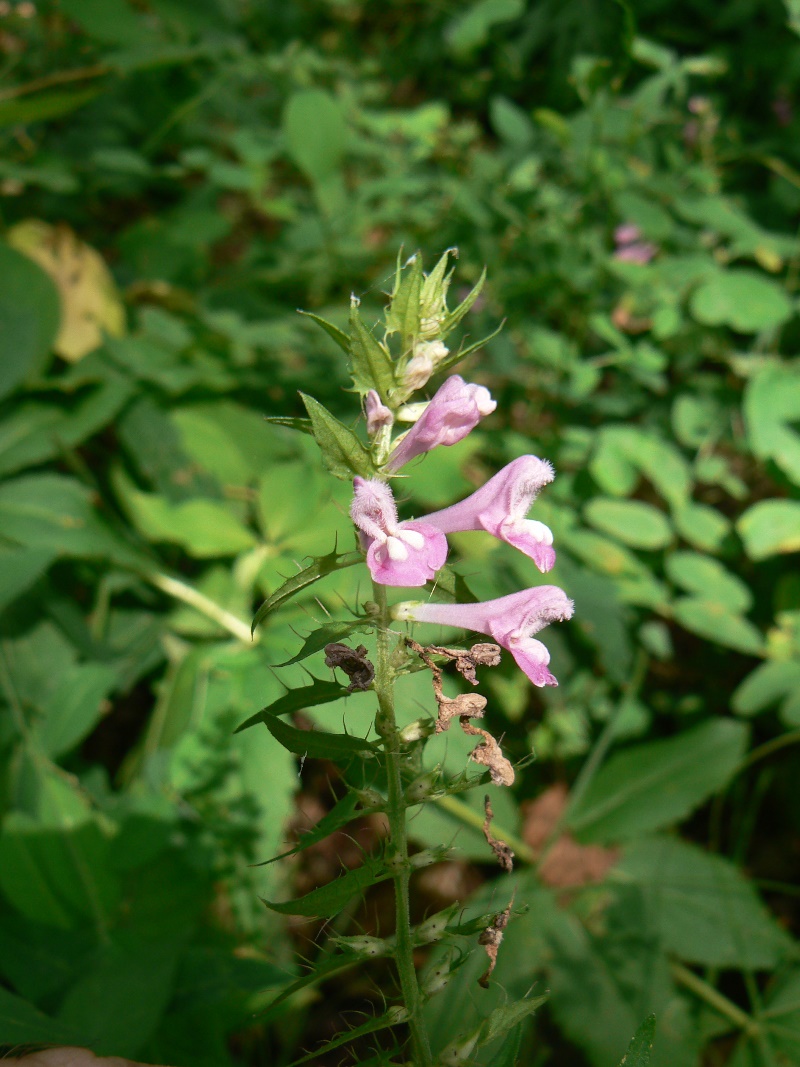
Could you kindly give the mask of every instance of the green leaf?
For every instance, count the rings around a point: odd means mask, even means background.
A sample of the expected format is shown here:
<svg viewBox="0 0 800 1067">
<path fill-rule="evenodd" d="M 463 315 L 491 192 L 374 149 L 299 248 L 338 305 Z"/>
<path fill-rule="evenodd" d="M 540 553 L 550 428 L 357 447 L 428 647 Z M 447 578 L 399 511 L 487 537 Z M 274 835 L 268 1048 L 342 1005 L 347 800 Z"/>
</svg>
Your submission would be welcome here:
<svg viewBox="0 0 800 1067">
<path fill-rule="evenodd" d="M 779 499 L 761 500 L 746 510 L 736 523 L 737 530 L 743 540 L 746 552 L 751 559 L 758 561 L 777 554 L 800 551 L 800 501 Z"/>
<path fill-rule="evenodd" d="M 53 549 L 35 548 L 21 548 L 16 550 L 0 551 L 0 609 L 4 608 L 24 592 L 45 572 L 56 557 L 56 553 Z"/>
<path fill-rule="evenodd" d="M 236 555 L 254 547 L 256 543 L 255 535 L 237 519 L 225 503 L 209 499 L 197 498 L 174 503 L 162 496 L 141 492 L 119 469 L 113 481 L 132 520 L 142 533 L 152 541 L 178 544 L 192 557 L 201 559 Z"/>
<path fill-rule="evenodd" d="M 651 1014 L 644 1021 L 637 1030 L 630 1043 L 627 1050 L 620 1063 L 619 1067 L 646 1067 L 650 1064 L 652 1047 L 654 1042 L 656 1026 L 656 1014 Z"/>
<path fill-rule="evenodd" d="M 460 55 L 466 55 L 487 42 L 489 33 L 494 26 L 517 19 L 524 13 L 525 7 L 524 0 L 478 0 L 459 14 L 445 30 L 445 39 L 451 51 Z"/>
<path fill-rule="evenodd" d="M 350 369 L 355 389 L 363 396 L 371 389 L 376 389 L 382 399 L 387 399 L 395 385 L 394 366 L 388 351 L 376 340 L 365 326 L 356 305 L 352 304 L 350 312 L 350 329 L 349 348 L 351 359 Z"/>
<path fill-rule="evenodd" d="M 98 96 L 102 90 L 98 88 L 88 88 L 80 90 L 53 90 L 15 99 L 0 101 L 0 127 L 19 126 L 45 121 L 66 115 L 82 107 Z"/>
<path fill-rule="evenodd" d="M 684 551 L 671 554 L 665 559 L 665 568 L 671 580 L 686 590 L 707 600 L 716 602 L 734 613 L 746 612 L 752 607 L 753 599 L 749 587 L 739 578 L 730 572 L 718 561 L 698 553 Z"/>
<path fill-rule="evenodd" d="M 0 240 L 0 396 L 5 396 L 30 375 L 39 370 L 49 354 L 59 328 L 60 314 L 60 301 L 55 285 L 40 266 Z"/>
<path fill-rule="evenodd" d="M 337 554 L 335 550 L 325 556 L 320 557 L 307 567 L 289 578 L 260 606 L 253 620 L 251 632 L 272 612 L 289 599 L 318 581 L 327 575 L 364 561 L 363 552 L 357 551 Z"/>
<path fill-rule="evenodd" d="M 333 324 L 313 313 L 298 309 L 298 313 L 310 319 L 319 325 L 336 343 L 343 351 L 349 355 L 350 351 L 350 339 L 345 333 Z"/>
<path fill-rule="evenodd" d="M 484 267 L 477 281 L 458 306 L 453 308 L 445 317 L 442 323 L 441 333 L 444 338 L 457 326 L 473 306 L 480 295 L 486 280 L 486 268 Z M 486 341 L 496 337 L 498 330 L 486 337 L 479 343 L 483 345 Z"/>
<path fill-rule="evenodd" d="M 101 718 L 103 702 L 116 682 L 116 674 L 112 667 L 101 663 L 75 664 L 61 676 L 57 687 L 45 704 L 42 718 L 36 721 L 33 733 L 39 741 L 44 752 L 54 759 L 64 756 L 89 734 Z"/>
<path fill-rule="evenodd" d="M 362 814 L 364 810 L 359 805 L 359 800 L 355 793 L 348 792 L 317 822 L 308 831 L 302 832 L 297 844 L 289 850 L 253 866 L 265 866 L 295 854 L 306 849 L 323 840 L 338 830 L 347 825 Z"/>
<path fill-rule="evenodd" d="M 746 654 L 757 655 L 762 654 L 764 647 L 764 639 L 759 629 L 746 619 L 730 611 L 724 603 L 704 597 L 689 596 L 676 600 L 672 606 L 674 617 L 684 628 L 702 637 Z"/>
<path fill-rule="evenodd" d="M 730 521 L 716 509 L 711 506 L 690 501 L 674 511 L 672 517 L 676 528 L 681 536 L 696 547 L 708 551 L 718 550 L 731 528 Z"/>
<path fill-rule="evenodd" d="M 547 1001 L 549 993 L 535 997 L 526 996 L 517 1001 L 497 1008 L 485 1019 L 480 1028 L 478 1040 L 479 1047 L 488 1044 L 499 1037 L 504 1035 L 535 1012 L 537 1008 Z"/>
<path fill-rule="evenodd" d="M 75 480 L 59 474 L 41 473 L 18 478 L 0 485 L 0 527 L 5 538 L 28 547 L 51 551 L 64 555 L 85 558 L 106 557 L 128 565 L 141 565 L 143 559 L 113 534 L 96 513 L 92 505 L 93 493 Z"/>
<path fill-rule="evenodd" d="M 673 541 L 673 535 L 668 519 L 660 510 L 649 504 L 635 500 L 616 500 L 604 498 L 594 498 L 585 506 L 584 515 L 589 523 L 604 532 L 616 537 L 625 544 L 638 548 L 652 550 L 665 547 Z"/>
<path fill-rule="evenodd" d="M 751 716 L 759 713 L 785 697 L 790 697 L 800 690 L 800 661 L 770 661 L 760 664 L 744 679 L 733 693 L 731 705 L 736 714 Z"/>
<path fill-rule="evenodd" d="M 398 266 L 391 303 L 386 313 L 386 334 L 400 333 L 401 347 L 404 352 L 411 347 L 419 332 L 420 318 L 420 298 L 423 286 L 422 256 L 417 252 L 405 270 Z"/>
<path fill-rule="evenodd" d="M 282 746 L 295 755 L 317 759 L 329 759 L 335 762 L 347 762 L 357 757 L 364 758 L 376 754 L 376 747 L 370 742 L 364 739 L 346 734 L 332 733 L 315 729 L 305 730 L 294 727 L 273 714 L 265 717 L 264 721 L 271 734 Z"/>
<path fill-rule="evenodd" d="M 339 105 L 329 93 L 318 89 L 308 89 L 293 93 L 289 98 L 283 112 L 283 129 L 289 153 L 294 161 L 310 180 L 316 184 L 323 183 L 340 169 L 344 157 L 347 134 L 347 128 Z"/>
<path fill-rule="evenodd" d="M 261 722 L 267 722 L 269 718 L 317 706 L 337 700 L 342 697 L 351 695 L 346 688 L 336 683 L 314 678 L 313 684 L 288 690 L 284 695 L 249 718 L 236 729 L 236 734 Z"/>
<path fill-rule="evenodd" d="M 779 327 L 789 319 L 793 312 L 792 303 L 782 285 L 752 270 L 737 268 L 714 273 L 693 291 L 690 301 L 690 310 L 697 321 L 705 325 L 724 325 L 742 333 L 754 333 Z"/>
<path fill-rule="evenodd" d="M 363 632 L 372 628 L 373 624 L 365 620 L 356 620 L 328 623 L 323 625 L 313 632 L 306 638 L 300 651 L 290 659 L 281 663 L 274 664 L 275 667 L 285 667 L 301 661 L 325 647 L 328 643 L 340 641 L 357 632 Z"/>
<path fill-rule="evenodd" d="M 374 858 L 367 858 L 364 864 L 336 878 L 331 882 L 295 900 L 279 903 L 262 899 L 265 905 L 272 910 L 284 914 L 323 918 L 337 914 L 354 898 L 360 896 L 370 887 L 391 877 L 391 872 L 385 868 L 381 862 Z"/>
<path fill-rule="evenodd" d="M 800 436 L 791 424 L 800 422 L 800 362 L 789 364 L 769 362 L 748 383 L 745 393 L 743 407 L 749 438 L 754 454 L 761 458 L 772 459 L 795 484 L 800 484 Z"/>
<path fill-rule="evenodd" d="M 309 435 L 313 437 L 313 429 L 311 420 L 306 418 L 285 416 L 268 416 L 263 420 L 270 424 L 290 428 Z"/>
<path fill-rule="evenodd" d="M 28 1001 L 0 986 L 0 1045 L 50 1044 L 61 1046 L 73 1046 L 91 1042 L 88 1030 L 85 1034 L 78 1034 L 68 1026 L 46 1015 Z"/>
<path fill-rule="evenodd" d="M 291 1062 L 290 1067 L 299 1067 L 303 1064 L 318 1060 L 322 1055 L 354 1040 L 375 1032 L 397 1025 L 406 1021 L 409 1014 L 399 1005 L 397 1008 L 391 1009 L 383 1015 L 369 1020 L 360 1026 L 345 1030 L 337 1037 L 316 1048 L 312 1053 Z"/>
<path fill-rule="evenodd" d="M 720 789 L 728 782 L 743 758 L 749 734 L 744 724 L 726 719 L 714 719 L 667 740 L 660 740 L 634 746 L 611 757 L 598 773 L 576 805 L 569 813 L 568 824 L 583 842 L 614 843 L 642 833 L 678 822 Z"/>
<path fill-rule="evenodd" d="M 465 347 L 461 347 L 438 364 L 436 368 L 436 374 L 439 375 L 449 370 L 475 351 L 477 351 L 502 332 L 505 323 L 501 322 L 499 326 L 489 334 Z"/>
<path fill-rule="evenodd" d="M 371 479 L 377 472 L 369 452 L 354 433 L 335 418 L 326 408 L 313 398 L 301 392 L 301 397 L 310 417 L 314 437 L 321 452 L 324 465 L 329 472 L 339 479 L 350 481 L 356 475 Z"/>
<path fill-rule="evenodd" d="M 667 951 L 685 961 L 714 967 L 762 970 L 773 969 L 792 948 L 792 939 L 779 925 L 759 898 L 754 886 L 729 860 L 676 838 L 666 836 L 634 842 L 628 846 L 617 868 L 621 879 L 639 887 L 644 895 L 644 908 L 655 933 Z"/>
</svg>

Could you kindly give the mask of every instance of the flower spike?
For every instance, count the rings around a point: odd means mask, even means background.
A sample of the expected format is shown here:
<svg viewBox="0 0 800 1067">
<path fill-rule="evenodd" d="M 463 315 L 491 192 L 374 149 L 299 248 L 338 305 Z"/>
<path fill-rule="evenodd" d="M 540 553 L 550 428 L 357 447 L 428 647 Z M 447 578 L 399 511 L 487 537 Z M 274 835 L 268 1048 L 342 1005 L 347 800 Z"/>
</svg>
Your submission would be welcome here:
<svg viewBox="0 0 800 1067">
<path fill-rule="evenodd" d="M 362 543 L 367 553 L 367 563 L 373 579 L 380 584 L 391 586 L 421 586 L 434 577 L 445 561 L 448 549 L 446 538 L 442 532 L 423 521 L 399 521 L 395 502 L 390 487 L 380 480 L 355 477 L 354 482 L 354 496 L 350 510 L 351 518 L 362 534 Z"/>
<path fill-rule="evenodd" d="M 389 457 L 386 467 L 393 473 L 414 458 L 440 445 L 451 446 L 466 437 L 482 418 L 495 410 L 496 404 L 486 387 L 467 383 L 457 374 L 446 379 L 434 395 L 417 422 L 404 436 Z"/>
<path fill-rule="evenodd" d="M 535 686 L 557 685 L 557 679 L 547 670 L 550 657 L 547 648 L 532 636 L 552 622 L 569 619 L 573 612 L 573 603 L 559 587 L 544 585 L 492 600 L 473 604 L 436 604 L 421 602 L 405 602 L 395 605 L 392 614 L 395 619 L 440 624 L 485 633 L 510 652 L 521 669 Z"/>
<path fill-rule="evenodd" d="M 547 573 L 555 563 L 552 532 L 545 524 L 525 517 L 541 488 L 553 480 L 554 472 L 551 464 L 532 455 L 526 455 L 514 460 L 490 479 L 478 490 L 457 504 L 426 516 L 425 521 L 445 534 L 483 529 L 517 548 L 533 559 L 540 571 Z"/>
</svg>

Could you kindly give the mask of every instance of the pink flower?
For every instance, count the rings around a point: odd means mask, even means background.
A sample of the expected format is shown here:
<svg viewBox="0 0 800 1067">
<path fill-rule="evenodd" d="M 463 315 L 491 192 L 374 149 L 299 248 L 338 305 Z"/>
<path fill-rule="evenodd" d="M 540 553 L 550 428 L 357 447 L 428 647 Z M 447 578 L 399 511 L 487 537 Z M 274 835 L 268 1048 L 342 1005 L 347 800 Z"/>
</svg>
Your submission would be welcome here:
<svg viewBox="0 0 800 1067">
<path fill-rule="evenodd" d="M 367 392 L 365 400 L 365 410 L 368 435 L 373 436 L 385 427 L 391 427 L 394 420 L 391 410 L 383 404 L 376 390 L 372 389 Z"/>
<path fill-rule="evenodd" d="M 641 236 L 641 232 L 638 227 L 633 223 L 623 223 L 616 228 L 614 232 L 614 240 L 617 245 L 626 245 L 631 244 L 639 240 Z"/>
<path fill-rule="evenodd" d="M 569 619 L 573 612 L 573 603 L 559 587 L 544 585 L 492 600 L 473 604 L 435 604 L 420 602 L 404 602 L 393 607 L 393 617 L 399 620 L 435 623 L 485 633 L 510 652 L 521 669 L 535 686 L 558 685 L 557 681 L 547 668 L 550 657 L 547 648 L 532 636 L 552 622 Z"/>
<path fill-rule="evenodd" d="M 445 561 L 448 549 L 446 537 L 436 528 L 423 521 L 398 521 L 397 510 L 391 489 L 380 480 L 355 477 L 354 482 L 354 496 L 350 511 L 351 518 L 362 534 L 362 541 L 367 553 L 367 564 L 374 580 L 380 584 L 392 586 L 421 586 L 434 577 Z"/>
<path fill-rule="evenodd" d="M 552 531 L 545 524 L 525 517 L 541 488 L 553 480 L 554 472 L 551 464 L 532 455 L 525 455 L 511 462 L 471 495 L 457 504 L 426 516 L 425 522 L 437 528 L 444 534 L 482 529 L 514 546 L 532 558 L 542 573 L 550 570 L 555 562 Z"/>
<path fill-rule="evenodd" d="M 622 262 L 629 262 L 644 265 L 650 262 L 657 254 L 659 250 L 657 246 L 650 242 L 638 242 L 619 248 L 614 254 L 614 258 Z"/>
<path fill-rule="evenodd" d="M 494 411 L 497 406 L 486 387 L 466 383 L 458 374 L 447 378 L 437 391 L 416 423 L 406 434 L 390 455 L 386 467 L 393 472 L 408 463 L 411 459 L 440 445 L 450 446 L 461 440 L 476 426 L 480 419 Z"/>
</svg>

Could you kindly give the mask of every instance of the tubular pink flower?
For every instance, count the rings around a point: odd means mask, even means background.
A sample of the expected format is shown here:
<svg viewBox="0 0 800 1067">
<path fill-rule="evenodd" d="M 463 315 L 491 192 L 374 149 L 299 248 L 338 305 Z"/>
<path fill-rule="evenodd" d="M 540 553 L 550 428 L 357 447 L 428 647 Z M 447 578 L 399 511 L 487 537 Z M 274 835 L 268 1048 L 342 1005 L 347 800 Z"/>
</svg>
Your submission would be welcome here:
<svg viewBox="0 0 800 1067">
<path fill-rule="evenodd" d="M 471 495 L 455 505 L 425 516 L 425 522 L 436 527 L 444 534 L 482 529 L 514 546 L 534 560 L 540 571 L 547 572 L 555 563 L 552 532 L 545 524 L 525 517 L 540 489 L 554 479 L 554 472 L 551 464 L 532 455 L 525 455 L 511 462 Z"/>
<path fill-rule="evenodd" d="M 447 378 L 437 391 L 416 423 L 406 434 L 390 455 L 386 467 L 393 472 L 408 463 L 411 459 L 440 445 L 450 446 L 461 440 L 476 426 L 480 419 L 494 411 L 497 406 L 486 387 L 467 383 L 458 374 Z"/>
<path fill-rule="evenodd" d="M 399 620 L 435 623 L 485 633 L 510 652 L 521 669 L 535 686 L 558 685 L 557 681 L 547 668 L 550 657 L 546 647 L 532 636 L 552 622 L 569 619 L 573 612 L 573 603 L 559 587 L 544 585 L 485 602 L 470 604 L 434 604 L 422 602 L 406 602 L 395 605 L 392 615 Z"/>
<path fill-rule="evenodd" d="M 448 549 L 446 538 L 442 532 L 423 521 L 398 521 L 397 510 L 391 489 L 380 480 L 355 477 L 354 482 L 354 496 L 350 511 L 351 518 L 362 534 L 362 541 L 367 553 L 367 563 L 374 581 L 387 586 L 421 586 L 434 577 L 445 561 Z"/>
</svg>

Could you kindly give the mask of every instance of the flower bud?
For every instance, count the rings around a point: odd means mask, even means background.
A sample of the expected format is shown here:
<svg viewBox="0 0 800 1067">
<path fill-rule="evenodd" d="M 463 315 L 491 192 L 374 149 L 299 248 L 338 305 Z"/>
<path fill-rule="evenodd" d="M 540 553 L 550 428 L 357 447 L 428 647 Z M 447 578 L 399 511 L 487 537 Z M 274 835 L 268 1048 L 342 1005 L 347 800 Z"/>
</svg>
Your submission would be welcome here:
<svg viewBox="0 0 800 1067">
<path fill-rule="evenodd" d="M 420 944 L 425 944 L 440 940 L 457 909 L 456 904 L 431 916 L 418 926 L 415 931 L 415 941 Z"/>
<path fill-rule="evenodd" d="M 401 743 L 406 744 L 415 742 L 423 739 L 431 735 L 434 730 L 434 722 L 429 718 L 421 718 L 408 724 L 399 733 Z"/>
<path fill-rule="evenodd" d="M 451 977 L 451 973 L 449 965 L 449 961 L 446 961 L 435 967 L 424 976 L 421 982 L 421 990 L 423 994 L 429 997 L 441 992 L 449 984 Z"/>
<path fill-rule="evenodd" d="M 420 341 L 415 345 L 412 357 L 405 369 L 403 376 L 403 385 L 407 392 L 413 392 L 425 386 L 437 367 L 446 357 L 449 353 L 449 349 L 439 340 L 433 341 Z"/>
<path fill-rule="evenodd" d="M 392 426 L 394 418 L 390 409 L 383 404 L 377 391 L 371 388 L 366 395 L 365 402 L 365 410 L 368 435 L 373 436 L 383 429 Z"/>
<path fill-rule="evenodd" d="M 392 941 L 365 935 L 346 937 L 335 937 L 331 939 L 337 946 L 352 953 L 365 958 L 376 958 L 386 955 L 391 947 Z"/>
<path fill-rule="evenodd" d="M 419 803 L 437 791 L 435 785 L 439 777 L 439 769 L 438 768 L 420 776 L 412 781 L 407 787 L 405 791 L 405 799 L 410 804 L 414 804 Z M 435 727 L 433 721 L 429 720 L 419 720 L 431 725 L 428 733 L 432 733 Z"/>
</svg>

